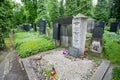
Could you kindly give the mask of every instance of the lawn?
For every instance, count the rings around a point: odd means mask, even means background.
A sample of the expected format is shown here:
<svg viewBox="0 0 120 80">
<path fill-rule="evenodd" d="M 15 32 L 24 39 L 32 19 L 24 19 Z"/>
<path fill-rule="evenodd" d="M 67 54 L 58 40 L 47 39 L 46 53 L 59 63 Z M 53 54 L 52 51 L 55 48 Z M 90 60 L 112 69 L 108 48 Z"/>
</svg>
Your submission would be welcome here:
<svg viewBox="0 0 120 80">
<path fill-rule="evenodd" d="M 15 33 L 14 38 L 14 45 L 15 47 L 18 51 L 19 56 L 21 57 L 25 57 L 35 54 L 39 52 L 48 50 L 56 48 L 56 47 L 52 40 L 48 37 L 44 35 L 40 35 L 39 33 L 33 32 L 17 32 L 19 33 Z"/>
</svg>

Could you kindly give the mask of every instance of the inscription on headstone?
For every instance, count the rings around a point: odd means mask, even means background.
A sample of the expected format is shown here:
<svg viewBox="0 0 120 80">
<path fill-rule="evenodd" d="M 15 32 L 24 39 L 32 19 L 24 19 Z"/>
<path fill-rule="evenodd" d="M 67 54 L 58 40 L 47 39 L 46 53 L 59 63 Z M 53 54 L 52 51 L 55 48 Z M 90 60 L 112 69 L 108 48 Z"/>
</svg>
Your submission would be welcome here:
<svg viewBox="0 0 120 80">
<path fill-rule="evenodd" d="M 45 20 L 41 20 L 40 19 L 39 24 L 40 33 L 45 34 L 46 32 L 46 21 Z"/>
<path fill-rule="evenodd" d="M 87 17 L 81 14 L 79 14 L 73 18 L 72 23 L 72 46 L 78 49 L 79 49 L 79 55 L 84 55 L 85 43 L 86 38 L 87 26 Z"/>
</svg>

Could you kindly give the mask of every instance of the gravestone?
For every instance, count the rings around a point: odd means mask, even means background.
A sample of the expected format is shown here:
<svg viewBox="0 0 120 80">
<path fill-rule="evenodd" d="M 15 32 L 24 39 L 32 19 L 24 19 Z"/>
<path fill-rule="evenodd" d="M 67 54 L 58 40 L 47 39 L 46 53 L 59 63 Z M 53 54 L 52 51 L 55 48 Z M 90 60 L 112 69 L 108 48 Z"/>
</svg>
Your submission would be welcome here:
<svg viewBox="0 0 120 80">
<path fill-rule="evenodd" d="M 90 50 L 93 52 L 101 53 L 102 51 L 102 45 L 103 47 L 102 42 L 103 32 L 104 32 L 103 28 L 99 27 L 95 27 L 93 31 L 91 42 L 90 46 Z"/>
<path fill-rule="evenodd" d="M 95 27 L 101 27 L 104 31 L 105 23 L 106 22 L 101 21 L 99 21 L 95 23 Z"/>
<path fill-rule="evenodd" d="M 33 28 L 35 32 L 37 32 L 37 28 L 35 23 L 33 23 Z"/>
<path fill-rule="evenodd" d="M 60 46 L 66 48 L 67 48 L 72 45 L 72 20 L 73 16 L 69 16 L 61 18 L 55 20 L 54 23 L 55 25 L 55 23 L 59 23 L 60 27 Z"/>
<path fill-rule="evenodd" d="M 68 51 L 69 55 L 77 58 L 78 56 L 79 58 L 79 49 L 74 47 L 69 47 Z"/>
<path fill-rule="evenodd" d="M 91 18 L 87 20 L 87 32 L 92 33 L 94 28 L 94 22 L 95 24 L 94 19 L 91 19 Z"/>
<path fill-rule="evenodd" d="M 110 28 L 110 32 L 117 32 L 118 23 L 117 22 L 113 22 L 112 24 L 111 22 Z"/>
<path fill-rule="evenodd" d="M 60 24 L 58 23 L 54 23 L 53 28 L 53 39 L 60 40 Z"/>
<path fill-rule="evenodd" d="M 93 39 L 97 38 L 98 39 L 102 39 L 103 35 L 103 29 L 100 27 L 96 27 L 93 31 L 92 37 Z"/>
<path fill-rule="evenodd" d="M 60 24 L 58 23 L 54 23 L 53 28 L 53 38 L 56 45 L 56 46 L 60 46 Z"/>
<path fill-rule="evenodd" d="M 85 43 L 86 39 L 87 27 L 87 17 L 81 14 L 78 14 L 76 17 L 75 15 L 72 21 L 72 47 L 74 47 L 78 49 L 79 49 L 79 55 L 83 55 L 82 56 L 84 55 Z"/>
<path fill-rule="evenodd" d="M 24 24 L 23 26 L 23 30 L 28 31 L 30 31 L 30 25 L 28 24 Z"/>
<path fill-rule="evenodd" d="M 69 46 L 68 41 L 68 27 L 70 26 L 67 26 L 61 25 L 60 30 L 60 35 L 61 43 L 61 47 L 67 48 Z"/>
<path fill-rule="evenodd" d="M 46 32 L 46 21 L 44 20 L 40 20 L 39 22 L 39 26 L 40 32 L 41 34 L 45 34 Z"/>
</svg>

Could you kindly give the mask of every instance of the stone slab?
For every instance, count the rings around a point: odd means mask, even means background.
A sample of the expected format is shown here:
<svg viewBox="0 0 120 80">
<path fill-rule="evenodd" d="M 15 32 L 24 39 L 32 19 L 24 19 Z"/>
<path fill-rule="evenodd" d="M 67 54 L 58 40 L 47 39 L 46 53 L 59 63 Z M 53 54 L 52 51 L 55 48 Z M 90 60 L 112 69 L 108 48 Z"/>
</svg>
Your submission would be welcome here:
<svg viewBox="0 0 120 80">
<path fill-rule="evenodd" d="M 104 59 L 96 71 L 93 75 L 90 80 L 103 80 L 103 78 L 110 65 L 110 62 L 105 60 Z"/>
<path fill-rule="evenodd" d="M 113 66 L 110 66 L 110 67 L 107 72 L 103 79 L 104 80 L 112 80 L 112 74 Z"/>
<path fill-rule="evenodd" d="M 69 47 L 68 51 L 69 55 L 77 58 L 79 55 L 79 49 L 73 47 Z"/>
<path fill-rule="evenodd" d="M 38 79 L 30 64 L 29 62 L 30 61 L 26 59 L 22 59 L 23 64 L 26 71 L 28 75 L 29 80 L 38 80 Z"/>
</svg>

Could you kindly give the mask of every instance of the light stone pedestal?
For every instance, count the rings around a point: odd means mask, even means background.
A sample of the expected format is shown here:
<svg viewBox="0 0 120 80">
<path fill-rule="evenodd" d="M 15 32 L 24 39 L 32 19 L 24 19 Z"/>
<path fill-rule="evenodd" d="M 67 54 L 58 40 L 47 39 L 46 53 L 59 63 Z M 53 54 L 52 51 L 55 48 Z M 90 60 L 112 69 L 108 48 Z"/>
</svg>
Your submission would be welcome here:
<svg viewBox="0 0 120 80">
<path fill-rule="evenodd" d="M 85 43 L 86 39 L 87 27 L 87 17 L 79 13 L 76 17 L 75 15 L 72 21 L 72 46 L 79 49 L 79 55 L 83 55 L 82 56 L 84 55 Z"/>
</svg>

